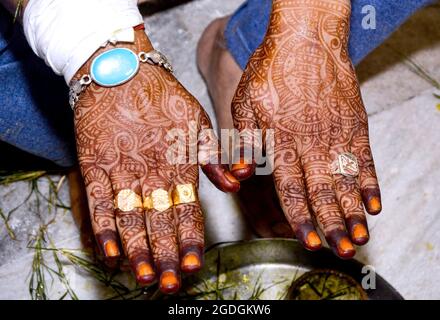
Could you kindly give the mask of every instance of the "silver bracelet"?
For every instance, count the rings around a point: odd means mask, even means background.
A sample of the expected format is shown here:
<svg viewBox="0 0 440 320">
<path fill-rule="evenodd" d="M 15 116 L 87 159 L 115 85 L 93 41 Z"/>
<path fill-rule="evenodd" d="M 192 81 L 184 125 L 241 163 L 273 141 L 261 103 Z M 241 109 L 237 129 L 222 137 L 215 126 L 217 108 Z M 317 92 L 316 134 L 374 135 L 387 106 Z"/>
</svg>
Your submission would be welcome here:
<svg viewBox="0 0 440 320">
<path fill-rule="evenodd" d="M 92 81 L 104 87 L 111 87 L 120 85 L 132 79 L 139 72 L 139 63 L 148 63 L 152 65 L 156 65 L 162 67 L 167 71 L 172 73 L 173 69 L 169 61 L 163 54 L 156 50 L 148 52 L 140 52 L 136 55 L 132 50 L 125 48 L 115 48 L 99 54 L 92 62 L 90 69 L 90 74 L 83 75 L 80 79 L 71 81 L 69 88 L 69 104 L 73 110 L 81 94 Z"/>
</svg>

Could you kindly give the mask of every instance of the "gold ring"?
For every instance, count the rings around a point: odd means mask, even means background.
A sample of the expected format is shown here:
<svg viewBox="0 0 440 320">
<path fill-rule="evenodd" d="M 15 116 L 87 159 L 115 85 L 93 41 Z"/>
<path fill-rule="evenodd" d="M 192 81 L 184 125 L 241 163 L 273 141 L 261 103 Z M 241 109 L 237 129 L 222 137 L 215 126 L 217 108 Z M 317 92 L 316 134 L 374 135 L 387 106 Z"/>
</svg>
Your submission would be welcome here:
<svg viewBox="0 0 440 320">
<path fill-rule="evenodd" d="M 154 209 L 160 212 L 168 209 L 173 205 L 171 197 L 169 192 L 161 188 L 155 190 L 148 196 L 144 199 L 144 201 L 143 205 L 145 209 Z"/>
<path fill-rule="evenodd" d="M 197 192 L 195 186 L 192 184 L 180 184 L 175 187 L 173 194 L 173 202 L 175 206 L 181 204 L 191 203 L 197 201 Z"/>
<path fill-rule="evenodd" d="M 359 167 L 357 158 L 352 154 L 347 152 L 348 153 L 343 153 L 339 154 L 337 159 L 331 164 L 330 169 L 332 174 L 340 174 L 347 177 L 357 177 L 359 174 Z"/>
<path fill-rule="evenodd" d="M 142 208 L 142 201 L 141 196 L 137 194 L 133 191 L 129 189 L 122 189 L 117 195 L 114 202 L 116 208 L 124 212 L 132 211 L 136 208 Z"/>
</svg>

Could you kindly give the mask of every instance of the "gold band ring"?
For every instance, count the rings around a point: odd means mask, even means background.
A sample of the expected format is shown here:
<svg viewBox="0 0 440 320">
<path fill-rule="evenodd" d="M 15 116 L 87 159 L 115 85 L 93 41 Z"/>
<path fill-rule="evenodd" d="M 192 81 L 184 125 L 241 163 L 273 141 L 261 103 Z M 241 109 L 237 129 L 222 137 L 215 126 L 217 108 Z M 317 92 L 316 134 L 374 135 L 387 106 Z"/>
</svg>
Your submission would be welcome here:
<svg viewBox="0 0 440 320">
<path fill-rule="evenodd" d="M 136 208 L 142 208 L 142 200 L 141 196 L 137 194 L 133 191 L 129 189 L 124 189 L 119 192 L 118 193 L 114 201 L 115 208 L 120 210 L 124 212 L 132 211 Z"/>
<path fill-rule="evenodd" d="M 181 204 L 192 203 L 197 201 L 197 192 L 195 186 L 192 184 L 180 184 L 175 187 L 173 194 L 173 202 L 175 206 Z"/>
<path fill-rule="evenodd" d="M 154 209 L 160 212 L 164 211 L 170 208 L 173 204 L 171 197 L 169 192 L 161 188 L 155 190 L 148 196 L 144 199 L 144 204 L 143 202 L 144 209 L 151 210 L 149 209 Z"/>
</svg>

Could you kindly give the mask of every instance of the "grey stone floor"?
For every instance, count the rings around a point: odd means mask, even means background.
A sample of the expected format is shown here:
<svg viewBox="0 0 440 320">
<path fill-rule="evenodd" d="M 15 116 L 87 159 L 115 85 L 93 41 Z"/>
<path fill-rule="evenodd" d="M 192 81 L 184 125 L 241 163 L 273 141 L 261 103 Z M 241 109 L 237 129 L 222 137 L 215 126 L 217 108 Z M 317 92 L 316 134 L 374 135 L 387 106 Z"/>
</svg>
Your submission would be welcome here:
<svg viewBox="0 0 440 320">
<path fill-rule="evenodd" d="M 356 258 L 372 266 L 408 299 L 440 299 L 440 209 L 439 180 L 440 135 L 439 131 L 440 115 L 440 99 L 434 98 L 435 88 L 414 72 L 396 50 L 408 56 L 426 69 L 432 77 L 440 81 L 440 6 L 436 5 L 425 9 L 414 16 L 383 45 L 356 68 L 362 85 L 362 92 L 370 117 L 370 136 L 383 194 L 384 210 L 380 216 L 369 218 L 372 238 L 368 245 L 360 249 Z M 231 13 L 241 4 L 242 0 L 217 1 L 213 0 L 199 0 L 146 18 L 149 33 L 155 45 L 170 57 L 176 69 L 176 74 L 183 84 L 199 99 L 214 120 L 214 115 L 206 88 L 197 71 L 195 60 L 195 47 L 202 31 L 212 19 Z M 27 248 L 28 240 L 37 234 L 40 224 L 57 218 L 49 227 L 48 233 L 58 247 L 80 248 L 78 232 L 69 212 L 61 209 L 55 212 L 42 203 L 38 214 L 38 199 L 34 196 L 11 216 L 10 224 L 18 239 L 11 240 L 4 225 L 0 221 L 0 299 L 29 299 L 28 284 L 34 250 Z M 202 176 L 200 194 L 207 218 L 207 240 L 209 244 L 251 238 L 251 234 L 243 221 L 232 196 L 223 194 L 215 189 Z M 72 286 L 81 299 L 109 297 L 108 293 L 92 279 L 66 265 L 66 272 Z M 5 213 L 14 208 L 26 198 L 28 191 L 28 183 L 17 183 L 0 189 L 1 207 Z M 50 296 L 55 299 L 63 293 L 62 287 L 55 282 L 50 288 Z M 65 182 L 60 189 L 60 197 L 68 204 L 68 190 Z M 48 194 L 49 184 L 45 179 L 39 183 L 42 194 Z"/>
</svg>

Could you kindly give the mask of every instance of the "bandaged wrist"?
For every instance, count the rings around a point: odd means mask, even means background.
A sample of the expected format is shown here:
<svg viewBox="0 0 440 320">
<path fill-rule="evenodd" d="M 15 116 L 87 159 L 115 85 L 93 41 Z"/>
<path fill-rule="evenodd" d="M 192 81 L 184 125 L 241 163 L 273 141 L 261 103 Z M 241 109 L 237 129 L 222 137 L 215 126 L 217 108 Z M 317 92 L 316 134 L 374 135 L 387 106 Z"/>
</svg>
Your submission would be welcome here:
<svg viewBox="0 0 440 320">
<path fill-rule="evenodd" d="M 84 63 L 91 57 L 96 50 L 110 42 L 134 42 L 134 34 L 133 27 L 144 22 L 137 6 L 137 0 L 30 0 L 24 12 L 23 23 L 25 34 L 30 46 L 36 54 L 46 62 L 56 74 L 63 75 L 67 84 Z"/>
</svg>

